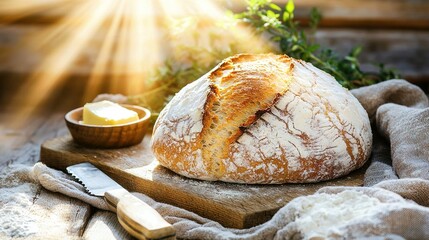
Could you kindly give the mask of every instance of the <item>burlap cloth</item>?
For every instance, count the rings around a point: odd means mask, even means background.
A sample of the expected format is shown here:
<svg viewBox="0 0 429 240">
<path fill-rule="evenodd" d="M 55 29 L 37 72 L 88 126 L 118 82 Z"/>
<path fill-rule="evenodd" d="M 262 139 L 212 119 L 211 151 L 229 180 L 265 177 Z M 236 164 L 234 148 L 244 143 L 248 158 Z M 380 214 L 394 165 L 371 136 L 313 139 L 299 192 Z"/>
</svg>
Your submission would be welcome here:
<svg viewBox="0 0 429 240">
<path fill-rule="evenodd" d="M 365 187 L 324 187 L 313 195 L 298 197 L 279 210 L 270 221 L 258 226 L 243 230 L 224 228 L 220 224 L 185 210 L 163 203 L 159 203 L 140 193 L 134 194 L 160 212 L 162 216 L 176 228 L 178 238 L 193 239 L 354 239 L 429 239 L 429 110 L 428 98 L 421 89 L 403 80 L 390 80 L 376 85 L 365 87 L 352 91 L 367 111 L 373 127 L 374 137 L 373 153 L 370 159 L 371 163 L 365 175 Z M 103 199 L 87 195 L 83 188 L 66 174 L 39 163 L 33 167 L 32 176 L 47 189 L 80 199 L 100 209 L 107 209 Z"/>
</svg>

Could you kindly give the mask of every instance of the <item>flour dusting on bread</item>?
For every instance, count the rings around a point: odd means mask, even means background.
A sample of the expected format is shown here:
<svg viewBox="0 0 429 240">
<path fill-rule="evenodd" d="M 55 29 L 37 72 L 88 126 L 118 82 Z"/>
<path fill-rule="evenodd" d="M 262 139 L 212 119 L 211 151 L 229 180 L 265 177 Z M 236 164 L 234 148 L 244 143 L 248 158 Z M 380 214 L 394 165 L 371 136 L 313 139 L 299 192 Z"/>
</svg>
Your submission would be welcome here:
<svg viewBox="0 0 429 240">
<path fill-rule="evenodd" d="M 154 127 L 158 131 L 154 131 L 152 139 L 158 144 L 164 146 L 164 151 L 159 151 L 164 156 L 173 153 L 170 158 L 174 159 L 183 157 L 187 163 L 177 162 L 176 167 L 183 169 L 187 169 L 195 174 L 197 173 L 202 175 L 207 174 L 203 165 L 202 154 L 201 148 L 197 147 L 195 143 L 203 128 L 202 120 L 205 103 L 210 90 L 209 84 L 204 77 L 202 77 L 183 88 L 169 103 L 162 111 Z M 174 152 L 169 150 L 174 148 Z"/>
<path fill-rule="evenodd" d="M 284 55 L 264 54 L 241 54 L 226 59 L 210 72 L 180 91 L 161 113 L 155 126 L 152 141 L 152 148 L 156 157 L 162 165 L 178 173 L 189 177 L 207 180 L 218 180 L 230 182 L 248 183 L 316 182 L 342 176 L 362 166 L 368 158 L 371 150 L 372 136 L 368 117 L 364 109 L 354 97 L 337 83 L 333 77 L 308 63 L 294 59 Z"/>
<path fill-rule="evenodd" d="M 324 73 L 304 62 L 294 60 L 295 68 L 293 72 L 294 81 L 290 84 L 289 89 L 272 108 L 261 116 L 261 120 L 248 129 L 242 137 L 230 147 L 233 155 L 223 161 L 232 168 L 241 167 L 245 170 L 237 174 L 233 171 L 224 177 L 226 182 L 229 178 L 249 179 L 253 182 L 271 182 L 284 175 L 288 175 L 288 182 L 303 182 L 304 178 L 308 183 L 337 177 L 361 166 L 365 162 L 356 160 L 368 158 L 371 147 L 371 134 L 369 124 L 364 117 L 366 113 L 354 97 L 338 84 L 332 84 L 333 79 L 328 74 L 326 78 L 321 77 Z M 258 172 L 266 172 L 270 174 L 258 174 Z"/>
</svg>

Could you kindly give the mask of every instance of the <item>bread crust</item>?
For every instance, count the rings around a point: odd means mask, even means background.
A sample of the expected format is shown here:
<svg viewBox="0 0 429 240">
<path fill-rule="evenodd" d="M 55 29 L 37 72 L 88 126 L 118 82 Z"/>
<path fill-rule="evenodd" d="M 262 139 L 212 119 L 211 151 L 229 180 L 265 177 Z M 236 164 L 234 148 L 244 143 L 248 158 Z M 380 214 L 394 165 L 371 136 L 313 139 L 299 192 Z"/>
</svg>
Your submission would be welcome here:
<svg viewBox="0 0 429 240">
<path fill-rule="evenodd" d="M 155 125 L 152 140 L 152 149 L 160 164 L 183 176 L 212 181 L 216 180 L 239 183 L 267 184 L 316 182 L 340 177 L 362 166 L 370 155 L 372 142 L 370 123 L 366 112 L 357 100 L 349 91 L 341 87 L 332 76 L 303 61 L 297 60 L 284 55 L 264 54 L 241 54 L 226 59 L 211 71 L 183 89 L 175 96 L 161 113 Z"/>
</svg>

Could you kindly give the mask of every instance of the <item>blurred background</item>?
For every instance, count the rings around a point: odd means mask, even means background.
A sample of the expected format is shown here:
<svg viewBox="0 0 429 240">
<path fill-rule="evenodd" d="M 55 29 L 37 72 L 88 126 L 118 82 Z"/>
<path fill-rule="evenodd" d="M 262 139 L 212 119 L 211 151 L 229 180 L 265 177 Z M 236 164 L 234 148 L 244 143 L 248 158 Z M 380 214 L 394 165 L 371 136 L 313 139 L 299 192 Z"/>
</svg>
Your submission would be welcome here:
<svg viewBox="0 0 429 240">
<path fill-rule="evenodd" d="M 14 113 L 19 110 L 66 111 L 90 101 L 100 93 L 120 93 L 128 96 L 130 101 L 160 109 L 172 94 L 189 82 L 196 79 L 229 55 L 241 52 L 273 52 L 277 49 L 267 37 L 256 35 L 250 27 L 243 25 L 230 27 L 227 11 L 243 12 L 248 4 L 243 0 L 43 0 L 0 0 L 0 110 L 2 116 Z M 422 87 L 425 91 L 429 90 L 429 33 L 429 0 L 295 0 L 295 18 L 304 26 L 308 25 L 311 8 L 317 7 L 323 16 L 314 38 L 315 42 L 345 55 L 355 46 L 362 46 L 363 50 L 359 57 L 362 69 L 371 71 L 375 62 L 385 63 L 387 67 L 396 68 L 403 78 Z M 272 1 L 283 7 L 287 0 Z"/>
</svg>

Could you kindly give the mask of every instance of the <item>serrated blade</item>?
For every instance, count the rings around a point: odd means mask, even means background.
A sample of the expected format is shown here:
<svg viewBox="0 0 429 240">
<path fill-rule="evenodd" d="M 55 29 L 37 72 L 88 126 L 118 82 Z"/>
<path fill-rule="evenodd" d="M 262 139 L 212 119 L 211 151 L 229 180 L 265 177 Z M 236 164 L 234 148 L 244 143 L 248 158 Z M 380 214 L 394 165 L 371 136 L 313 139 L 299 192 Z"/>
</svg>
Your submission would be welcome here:
<svg viewBox="0 0 429 240">
<path fill-rule="evenodd" d="M 104 193 L 111 190 L 120 189 L 124 188 L 121 186 L 100 170 L 90 163 L 81 163 L 79 164 L 73 165 L 66 168 L 67 172 L 70 174 L 80 182 L 81 182 L 87 191 L 91 194 L 97 196 L 104 196 Z"/>
</svg>

